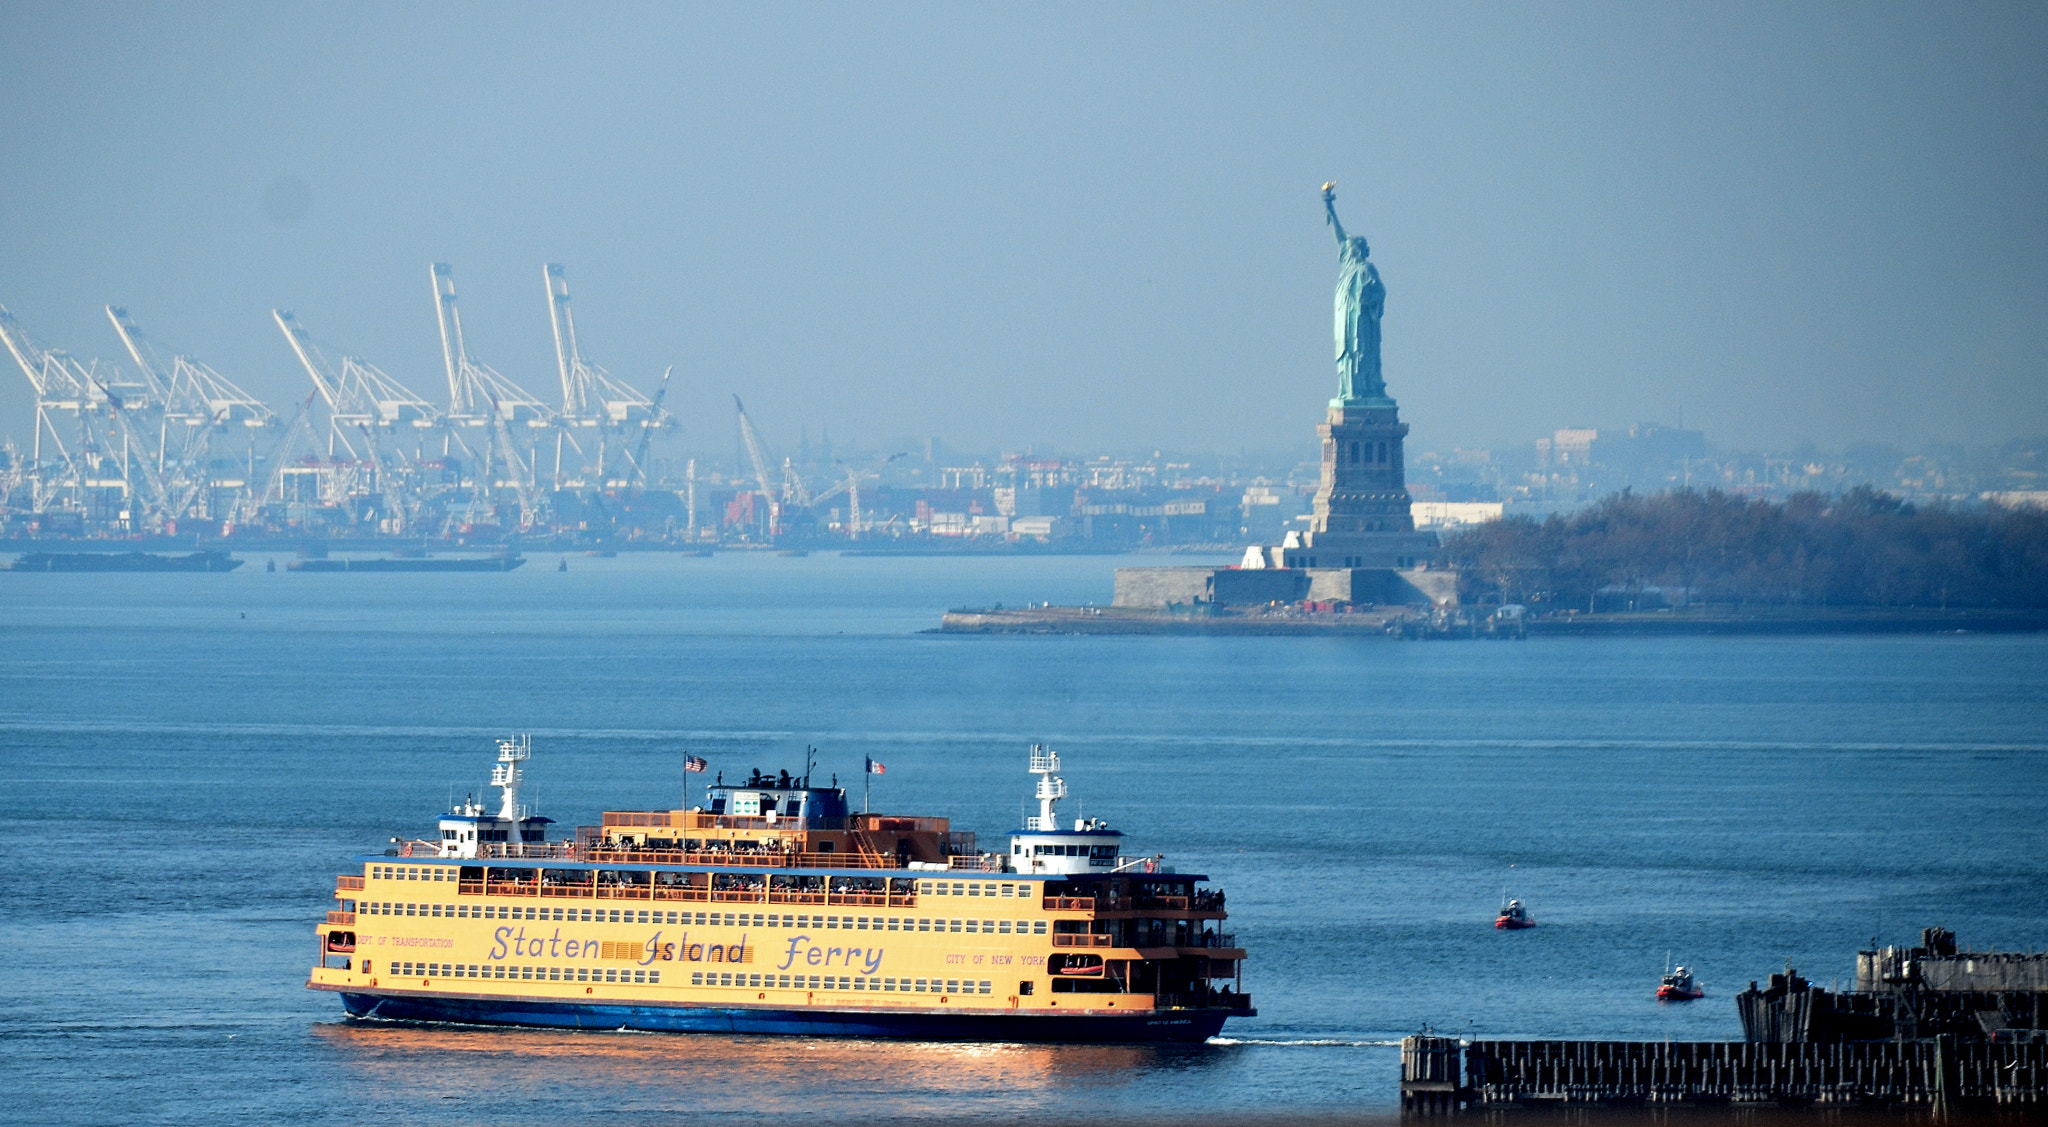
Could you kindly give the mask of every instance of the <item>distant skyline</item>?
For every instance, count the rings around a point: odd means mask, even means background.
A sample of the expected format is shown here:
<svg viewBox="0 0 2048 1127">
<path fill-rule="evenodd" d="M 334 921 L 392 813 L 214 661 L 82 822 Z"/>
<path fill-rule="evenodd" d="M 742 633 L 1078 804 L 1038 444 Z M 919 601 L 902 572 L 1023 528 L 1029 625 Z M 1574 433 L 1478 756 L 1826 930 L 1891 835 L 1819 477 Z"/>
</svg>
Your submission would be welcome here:
<svg viewBox="0 0 2048 1127">
<path fill-rule="evenodd" d="M 1997 441 L 2048 431 L 2048 16 L 2040 5 L 1394 7 L 762 7 L 220 4 L 201 7 L 6 3 L 0 74 L 10 141 L 0 177 L 0 301 L 47 346 L 123 360 L 100 307 L 124 304 L 154 339 L 207 361 L 287 414 L 309 389 L 268 315 L 286 307 L 323 341 L 373 362 L 433 399 L 445 398 L 427 264 L 452 262 L 474 355 L 542 396 L 558 397 L 540 268 L 565 264 L 588 357 L 649 392 L 670 363 L 687 447 L 722 458 L 732 447 L 732 391 L 783 445 L 828 426 L 837 442 L 935 434 L 961 448 L 1280 450 L 1302 445 L 1334 385 L 1329 308 L 1337 258 L 1315 189 L 1334 178 L 1345 225 L 1368 237 L 1387 286 L 1385 374 L 1421 449 L 1521 444 L 1559 427 L 1683 421 L 1731 447 Z M 0 374 L 0 435 L 29 440 L 30 391 L 10 362 Z"/>
</svg>

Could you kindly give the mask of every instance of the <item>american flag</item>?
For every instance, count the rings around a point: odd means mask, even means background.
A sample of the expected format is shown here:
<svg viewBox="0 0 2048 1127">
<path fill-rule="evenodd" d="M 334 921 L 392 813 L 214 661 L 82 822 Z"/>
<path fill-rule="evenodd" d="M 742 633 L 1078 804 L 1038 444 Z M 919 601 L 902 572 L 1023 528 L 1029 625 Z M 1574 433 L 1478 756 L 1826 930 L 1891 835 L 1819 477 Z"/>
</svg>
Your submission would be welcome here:
<svg viewBox="0 0 2048 1127">
<path fill-rule="evenodd" d="M 702 773 L 706 771 L 708 766 L 706 759 L 698 756 L 688 756 L 685 761 L 686 772 L 697 773 Z"/>
<path fill-rule="evenodd" d="M 867 773 L 878 775 L 885 774 L 886 770 L 885 765 L 868 757 L 866 760 L 866 767 Z"/>
</svg>

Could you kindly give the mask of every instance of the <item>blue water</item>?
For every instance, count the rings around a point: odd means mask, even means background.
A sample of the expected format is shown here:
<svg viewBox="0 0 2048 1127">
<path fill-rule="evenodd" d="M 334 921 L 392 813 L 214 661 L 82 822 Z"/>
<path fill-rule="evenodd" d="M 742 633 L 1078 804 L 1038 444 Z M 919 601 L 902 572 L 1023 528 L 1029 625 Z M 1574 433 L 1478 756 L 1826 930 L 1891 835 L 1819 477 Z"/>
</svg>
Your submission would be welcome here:
<svg viewBox="0 0 2048 1127">
<path fill-rule="evenodd" d="M 538 560 L 511 575 L 300 575 L 252 564 L 231 575 L 0 575 L 0 829 L 9 841 L 0 915 L 0 1089 L 25 1123 L 548 1123 L 765 1120 L 1178 1118 L 1195 1112 L 1378 1113 L 1396 1105 L 1398 1037 L 1421 1028 L 1490 1036 L 1738 1038 L 1732 994 L 1789 961 L 1820 983 L 1852 975 L 1854 949 L 1942 924 L 1977 946 L 2048 946 L 2048 637 L 1578 639 L 1426 644 L 1375 639 L 948 637 L 920 634 L 953 604 L 1107 601 L 1112 559 L 884 559 L 627 556 Z M 856 789 L 863 755 L 885 762 L 875 808 L 944 815 L 991 836 L 1014 826 L 1027 796 L 1026 744 L 1051 741 L 1066 757 L 1072 813 L 1109 818 L 1143 851 L 1225 886 L 1260 1017 L 1231 1024 L 1222 1043 L 1188 1048 L 970 1046 L 350 1025 L 331 996 L 302 989 L 317 920 L 350 856 L 426 830 L 449 797 L 482 790 L 497 734 L 534 734 L 529 797 L 565 825 L 594 821 L 601 810 L 681 803 L 685 753 L 728 772 L 798 766 L 805 743 Z M 1710 996 L 1676 1007 L 1650 998 L 1668 954 L 1694 967 Z M 1540 927 L 1510 934 L 1489 926 L 1504 887 L 1529 902 Z"/>
</svg>

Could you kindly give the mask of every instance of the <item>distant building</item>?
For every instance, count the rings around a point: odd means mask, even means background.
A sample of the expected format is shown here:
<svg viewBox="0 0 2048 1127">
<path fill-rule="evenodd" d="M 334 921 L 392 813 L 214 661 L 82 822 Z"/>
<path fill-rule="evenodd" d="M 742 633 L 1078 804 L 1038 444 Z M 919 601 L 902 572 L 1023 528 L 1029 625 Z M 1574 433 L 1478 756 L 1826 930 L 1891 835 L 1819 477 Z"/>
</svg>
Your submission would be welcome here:
<svg viewBox="0 0 2048 1127">
<path fill-rule="evenodd" d="M 1446 529 L 1501 520 L 1505 506 L 1500 502 L 1469 502 L 1426 501 L 1413 503 L 1410 508 L 1417 529 Z"/>
</svg>

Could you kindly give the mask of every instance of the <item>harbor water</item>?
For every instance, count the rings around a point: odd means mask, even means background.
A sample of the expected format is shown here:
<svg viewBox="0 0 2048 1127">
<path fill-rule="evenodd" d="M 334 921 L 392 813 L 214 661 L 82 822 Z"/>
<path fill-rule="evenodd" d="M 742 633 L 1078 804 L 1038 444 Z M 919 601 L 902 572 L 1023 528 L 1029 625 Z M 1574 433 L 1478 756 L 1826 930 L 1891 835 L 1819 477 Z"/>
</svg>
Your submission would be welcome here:
<svg viewBox="0 0 2048 1127">
<path fill-rule="evenodd" d="M 251 563 L 230 574 L 0 575 L 0 813 L 11 877 L 0 905 L 0 1082 L 18 1122 L 501 1124 L 925 1120 L 1166 1120 L 1197 1114 L 1373 1114 L 1397 1108 L 1398 1038 L 1426 1027 L 1457 1037 L 1739 1038 L 1732 994 L 1789 962 L 1818 984 L 1852 976 L 1854 950 L 1946 925 L 1969 947 L 2048 946 L 2048 636 L 1578 639 L 1445 643 L 1319 638 L 942 636 L 922 633 L 953 605 L 1106 602 L 1114 559 L 623 554 L 493 574 L 299 574 Z M 729 774 L 800 767 L 807 744 L 860 802 L 864 756 L 887 764 L 871 788 L 875 810 L 943 815 L 995 842 L 1025 814 L 1027 744 L 1052 743 L 1075 795 L 1063 812 L 1107 819 L 1140 851 L 1223 886 L 1259 1015 L 1191 1047 L 960 1045 L 350 1024 L 333 997 L 302 988 L 335 875 L 484 786 L 497 735 L 533 733 L 527 798 L 567 828 L 614 809 L 686 804 L 685 755 Z M 1692 967 L 1708 996 L 1676 1006 L 1652 998 L 1667 957 Z M 1515 933 L 1491 927 L 1504 891 L 1526 901 L 1539 926 Z"/>
</svg>

